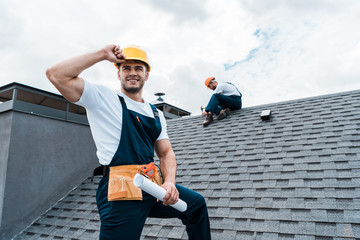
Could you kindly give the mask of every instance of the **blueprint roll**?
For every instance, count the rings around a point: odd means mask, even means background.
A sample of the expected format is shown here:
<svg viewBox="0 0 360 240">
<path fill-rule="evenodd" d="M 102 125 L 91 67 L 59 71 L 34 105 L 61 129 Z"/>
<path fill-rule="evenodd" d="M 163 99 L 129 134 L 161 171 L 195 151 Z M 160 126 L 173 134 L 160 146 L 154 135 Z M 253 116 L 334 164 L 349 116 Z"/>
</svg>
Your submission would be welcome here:
<svg viewBox="0 0 360 240">
<path fill-rule="evenodd" d="M 139 188 L 156 198 L 162 201 L 166 194 L 166 190 L 162 188 L 142 175 L 138 174 L 136 174 L 133 181 L 134 185 Z M 169 205 L 170 206 L 181 212 L 182 212 L 186 211 L 187 207 L 187 205 L 183 200 L 179 199 L 175 204 Z"/>
</svg>

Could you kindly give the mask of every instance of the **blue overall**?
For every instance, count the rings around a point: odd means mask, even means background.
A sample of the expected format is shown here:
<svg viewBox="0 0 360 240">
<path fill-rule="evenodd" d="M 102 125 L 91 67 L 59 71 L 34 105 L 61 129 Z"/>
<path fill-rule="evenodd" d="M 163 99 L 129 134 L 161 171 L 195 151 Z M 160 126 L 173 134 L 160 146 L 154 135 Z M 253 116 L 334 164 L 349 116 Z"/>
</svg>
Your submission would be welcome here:
<svg viewBox="0 0 360 240">
<path fill-rule="evenodd" d="M 100 182 L 97 191 L 96 198 L 101 222 L 99 240 L 136 240 L 140 239 L 141 233 L 147 217 L 166 218 L 178 217 L 186 226 L 186 230 L 190 239 L 206 240 L 211 239 L 210 232 L 210 228 L 206 204 L 203 196 L 187 188 L 177 185 L 176 186 L 179 192 L 179 197 L 187 203 L 188 207 L 186 211 L 182 213 L 169 206 L 165 206 L 150 195 L 143 191 L 143 200 L 133 200 L 107 201 L 108 176 L 104 176 Z M 127 109 L 126 105 L 123 98 L 119 97 L 122 107 L 123 116 L 121 138 L 118 148 L 109 166 L 129 165 L 138 164 L 147 164 L 153 161 L 155 142 L 161 132 L 161 125 L 157 110 L 153 105 L 151 105 L 155 118 L 148 117 Z"/>
<path fill-rule="evenodd" d="M 230 96 L 226 96 L 222 94 L 217 93 L 213 94 L 205 110 L 206 112 L 210 112 L 214 114 L 218 114 L 223 109 L 228 108 L 231 110 L 236 110 L 241 109 L 242 105 L 242 95 L 238 89 L 237 90 L 236 86 L 229 82 L 226 82 L 226 84 L 229 84 L 234 86 L 240 95 L 241 96 L 234 95 Z"/>
</svg>

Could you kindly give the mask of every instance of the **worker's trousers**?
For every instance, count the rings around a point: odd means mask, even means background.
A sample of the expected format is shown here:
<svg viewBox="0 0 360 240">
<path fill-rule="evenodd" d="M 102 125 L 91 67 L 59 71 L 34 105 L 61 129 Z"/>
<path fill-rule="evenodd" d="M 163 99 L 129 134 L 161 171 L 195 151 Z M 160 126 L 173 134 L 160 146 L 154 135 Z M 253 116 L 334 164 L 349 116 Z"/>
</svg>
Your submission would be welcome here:
<svg viewBox="0 0 360 240">
<path fill-rule="evenodd" d="M 226 96 L 222 94 L 213 94 L 205 110 L 205 111 L 210 112 L 214 114 L 217 114 L 223 109 L 229 108 L 231 110 L 236 110 L 241 109 L 242 105 L 242 100 L 241 96 Z"/>
<path fill-rule="evenodd" d="M 207 209 L 205 201 L 202 195 L 179 185 L 176 186 L 179 192 L 179 197 L 187 203 L 187 210 L 183 213 L 169 206 L 165 206 L 147 193 L 143 192 L 143 200 L 121 201 L 108 202 L 110 207 L 103 209 L 98 209 L 101 211 L 106 211 L 101 213 L 100 240 L 139 240 L 147 217 L 162 218 L 173 218 L 175 217 L 181 219 L 186 228 L 189 239 L 194 240 L 211 240 L 210 227 Z M 154 232 L 153 235 L 157 235 L 163 237 L 169 237 L 167 236 L 163 236 L 158 232 Z M 100 188 L 103 183 L 100 182 Z M 180 238 L 182 236 L 176 236 Z"/>
</svg>

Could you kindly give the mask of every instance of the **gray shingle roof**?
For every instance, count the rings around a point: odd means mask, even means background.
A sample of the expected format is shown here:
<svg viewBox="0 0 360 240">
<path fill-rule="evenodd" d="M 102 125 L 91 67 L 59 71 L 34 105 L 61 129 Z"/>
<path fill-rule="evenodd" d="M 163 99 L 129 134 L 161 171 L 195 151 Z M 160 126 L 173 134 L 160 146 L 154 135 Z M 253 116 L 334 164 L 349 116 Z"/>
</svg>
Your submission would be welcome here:
<svg viewBox="0 0 360 240">
<path fill-rule="evenodd" d="M 360 90 L 278 103 L 246 108 L 234 112 L 227 118 L 221 121 L 217 121 L 205 128 L 201 125 L 202 117 L 198 116 L 168 121 L 168 130 L 178 163 L 178 183 L 199 192 L 206 198 L 210 217 L 213 239 L 250 239 L 339 240 L 360 239 Z M 95 178 L 94 183 L 87 179 L 19 235 L 16 239 L 97 239 L 99 231 L 99 220 L 95 200 L 95 191 L 100 178 Z M 188 239 L 184 228 L 179 219 L 160 219 L 148 218 L 142 233 L 142 239 Z M 271 109 L 271 120 L 262 122 L 260 118 L 261 111 Z"/>
</svg>

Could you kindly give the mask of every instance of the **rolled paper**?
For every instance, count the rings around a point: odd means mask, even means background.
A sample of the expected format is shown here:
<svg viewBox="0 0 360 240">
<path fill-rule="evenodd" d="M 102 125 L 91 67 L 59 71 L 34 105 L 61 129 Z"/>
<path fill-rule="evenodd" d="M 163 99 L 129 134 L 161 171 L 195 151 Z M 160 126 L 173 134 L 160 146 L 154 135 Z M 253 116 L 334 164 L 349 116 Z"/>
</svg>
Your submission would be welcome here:
<svg viewBox="0 0 360 240">
<path fill-rule="evenodd" d="M 166 194 L 166 190 L 156 184 L 143 176 L 144 175 L 138 174 L 136 174 L 133 181 L 134 185 L 139 188 L 156 198 L 162 201 Z M 186 211 L 187 207 L 187 203 L 180 199 L 174 204 L 168 206 L 170 206 L 181 212 L 182 212 Z"/>
</svg>

